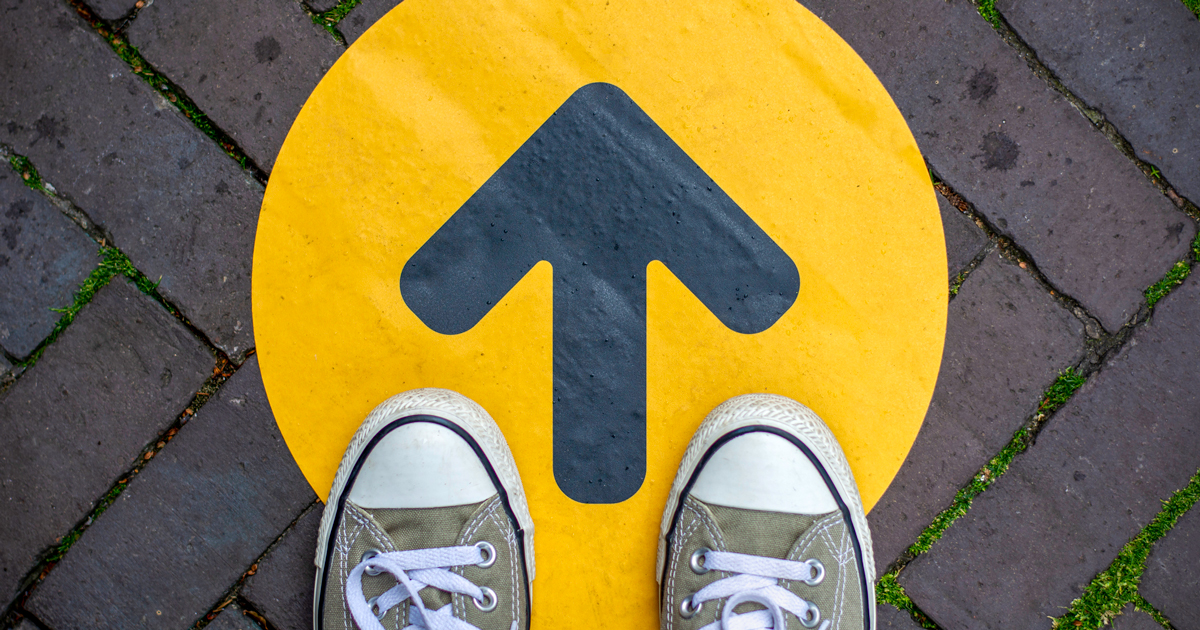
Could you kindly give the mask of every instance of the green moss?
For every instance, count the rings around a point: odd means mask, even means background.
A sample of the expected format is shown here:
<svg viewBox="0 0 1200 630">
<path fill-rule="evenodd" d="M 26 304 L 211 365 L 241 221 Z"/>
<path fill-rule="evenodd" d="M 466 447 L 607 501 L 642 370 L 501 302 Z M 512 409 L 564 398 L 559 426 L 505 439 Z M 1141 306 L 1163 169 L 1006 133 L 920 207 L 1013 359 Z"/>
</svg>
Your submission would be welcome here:
<svg viewBox="0 0 1200 630">
<path fill-rule="evenodd" d="M 336 27 L 362 0 L 340 0 L 338 4 L 327 11 L 320 13 L 310 13 L 311 18 L 315 24 L 324 28 L 340 42 L 345 44 L 344 36 L 339 32 Z"/>
<path fill-rule="evenodd" d="M 72 322 L 85 305 L 90 302 L 96 293 L 110 282 L 113 277 L 121 275 L 129 279 L 138 289 L 162 303 L 175 314 L 174 309 L 165 303 L 157 293 L 157 285 L 136 269 L 125 255 L 115 248 L 101 247 L 98 253 L 102 261 L 77 288 L 72 304 L 64 308 L 53 310 L 61 315 L 51 332 L 21 365 L 27 369 L 35 364 L 49 345 L 53 343 Z"/>
<path fill-rule="evenodd" d="M 1195 14 L 1198 19 L 1200 19 L 1200 0 L 1182 0 L 1185 6 L 1189 9 Z"/>
<path fill-rule="evenodd" d="M 1033 429 L 1030 425 L 1016 431 L 1008 444 L 980 470 L 968 485 L 958 491 L 950 507 L 938 514 L 907 551 L 914 556 L 928 551 L 952 523 L 967 513 L 975 497 L 982 493 L 1000 476 L 1005 473 L 1016 455 L 1028 448 Z M 1033 426 L 1043 421 L 1051 413 L 1063 405 L 1085 381 L 1085 377 L 1072 368 L 1066 368 L 1045 392 L 1038 407 Z"/>
<path fill-rule="evenodd" d="M 1163 278 L 1150 287 L 1146 289 L 1144 293 L 1149 307 L 1152 307 L 1172 290 L 1186 279 L 1190 273 L 1191 269 L 1189 264 L 1184 261 L 1178 261 Z"/>
<path fill-rule="evenodd" d="M 999 26 L 999 14 L 995 7 L 995 0 L 977 0 L 976 3 L 977 9 L 981 16 L 994 26 Z"/>
<path fill-rule="evenodd" d="M 908 597 L 903 588 L 897 581 L 897 572 L 893 571 L 883 575 L 876 581 L 876 598 L 878 603 L 885 603 L 907 612 L 923 627 L 933 630 L 937 627 L 926 615 L 917 608 L 912 600 Z"/>
<path fill-rule="evenodd" d="M 1133 603 L 1141 609 L 1151 613 L 1161 623 L 1165 620 L 1138 594 L 1138 588 L 1147 558 L 1155 542 L 1164 536 L 1175 524 L 1180 516 L 1187 512 L 1200 498 L 1200 471 L 1196 472 L 1188 484 L 1165 501 L 1161 510 L 1143 530 L 1125 545 L 1107 569 L 1096 576 L 1085 589 L 1081 597 L 1072 602 L 1068 613 L 1054 621 L 1054 628 L 1063 630 L 1077 628 L 1099 628 L 1106 624 L 1128 604 Z"/>
<path fill-rule="evenodd" d="M 36 169 L 28 159 L 24 156 L 13 154 L 9 158 L 9 162 L 11 166 L 22 178 L 26 185 L 35 190 L 44 191 L 44 185 L 42 180 Z"/>
<path fill-rule="evenodd" d="M 965 270 L 958 273 L 951 283 L 949 290 L 949 294 L 951 297 L 955 296 L 960 289 L 967 276 L 967 271 Z"/>
</svg>

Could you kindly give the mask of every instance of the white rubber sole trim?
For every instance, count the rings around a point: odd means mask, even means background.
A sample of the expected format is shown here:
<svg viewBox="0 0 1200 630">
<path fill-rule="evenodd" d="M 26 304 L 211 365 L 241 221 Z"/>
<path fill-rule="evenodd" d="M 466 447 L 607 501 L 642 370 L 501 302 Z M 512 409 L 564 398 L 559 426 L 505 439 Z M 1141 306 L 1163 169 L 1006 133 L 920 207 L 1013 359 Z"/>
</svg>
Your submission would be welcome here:
<svg viewBox="0 0 1200 630">
<path fill-rule="evenodd" d="M 394 421 L 402 418 L 421 415 L 435 416 L 452 422 L 469 434 L 482 449 L 508 496 L 508 501 L 520 528 L 524 531 L 525 560 L 530 582 L 535 577 L 534 550 L 534 527 L 523 488 L 513 456 L 501 431 L 489 414 L 477 403 L 454 391 L 435 388 L 423 388 L 400 393 L 383 402 L 370 412 L 351 440 L 338 468 L 321 520 L 314 563 L 317 567 L 314 594 L 314 627 L 317 627 L 316 615 L 324 571 L 324 557 L 333 525 L 336 510 L 329 507 L 338 505 L 355 464 L 373 437 L 382 429 Z M 532 598 L 532 583 L 528 591 Z"/>
<path fill-rule="evenodd" d="M 863 567 L 866 574 L 870 610 L 875 611 L 875 568 L 871 538 L 859 493 L 846 457 L 833 434 L 821 419 L 809 408 L 789 398 L 770 394 L 749 394 L 732 398 L 715 408 L 703 421 L 689 444 L 671 489 L 660 530 L 656 567 L 656 579 L 661 583 L 666 551 L 666 540 L 684 489 L 704 455 L 720 438 L 743 427 L 766 426 L 782 430 L 796 437 L 810 448 L 827 472 L 847 507 L 863 553 Z"/>
</svg>

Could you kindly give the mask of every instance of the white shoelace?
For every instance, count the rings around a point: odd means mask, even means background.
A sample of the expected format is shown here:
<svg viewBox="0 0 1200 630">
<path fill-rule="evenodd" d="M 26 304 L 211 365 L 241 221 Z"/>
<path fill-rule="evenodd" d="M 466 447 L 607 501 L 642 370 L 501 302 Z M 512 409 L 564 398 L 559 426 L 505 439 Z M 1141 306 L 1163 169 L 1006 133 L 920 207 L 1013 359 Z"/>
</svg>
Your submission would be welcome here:
<svg viewBox="0 0 1200 630">
<path fill-rule="evenodd" d="M 771 628 L 782 630 L 786 628 L 785 611 L 796 616 L 804 627 L 828 630 L 831 620 L 820 621 L 820 612 L 815 604 L 800 597 L 778 584 L 779 579 L 803 582 L 810 585 L 817 585 L 824 577 L 824 567 L 817 560 L 792 561 L 728 552 L 703 550 L 703 568 L 708 571 L 717 571 L 737 574 L 708 584 L 683 603 L 695 611 L 707 601 L 726 599 L 720 619 L 705 626 L 700 630 L 759 630 Z M 766 609 L 739 614 L 734 613 L 735 607 L 748 602 L 758 603 Z"/>
<path fill-rule="evenodd" d="M 428 610 L 418 592 L 428 586 L 450 593 L 468 595 L 479 605 L 490 604 L 494 607 L 496 594 L 449 570 L 453 567 L 485 564 L 488 560 L 479 546 L 457 546 L 384 553 L 363 560 L 349 573 L 346 584 L 346 598 L 353 620 L 361 630 L 385 630 L 379 619 L 389 610 L 407 600 L 412 601 L 409 611 L 410 625 L 403 630 L 480 630 L 476 627 L 453 616 L 452 603 L 435 610 Z M 373 576 L 385 572 L 393 576 L 399 583 L 378 597 L 367 600 L 362 591 L 362 578 L 369 570 Z M 517 630 L 517 622 L 513 621 L 512 630 Z"/>
</svg>

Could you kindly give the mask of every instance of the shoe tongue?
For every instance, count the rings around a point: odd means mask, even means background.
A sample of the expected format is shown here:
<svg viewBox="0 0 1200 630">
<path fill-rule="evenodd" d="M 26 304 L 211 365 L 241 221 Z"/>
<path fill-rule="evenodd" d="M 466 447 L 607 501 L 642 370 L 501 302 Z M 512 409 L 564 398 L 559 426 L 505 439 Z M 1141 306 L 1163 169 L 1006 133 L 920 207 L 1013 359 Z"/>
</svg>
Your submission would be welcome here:
<svg viewBox="0 0 1200 630">
<path fill-rule="evenodd" d="M 724 537 L 727 551 L 772 558 L 785 558 L 794 547 L 800 537 L 818 520 L 825 515 L 802 515 L 742 509 L 704 504 L 712 515 Z"/>
<path fill-rule="evenodd" d="M 423 549 L 456 546 L 465 525 L 486 501 L 467 505 L 431 508 L 384 508 L 364 509 L 388 535 L 398 550 Z"/>
</svg>

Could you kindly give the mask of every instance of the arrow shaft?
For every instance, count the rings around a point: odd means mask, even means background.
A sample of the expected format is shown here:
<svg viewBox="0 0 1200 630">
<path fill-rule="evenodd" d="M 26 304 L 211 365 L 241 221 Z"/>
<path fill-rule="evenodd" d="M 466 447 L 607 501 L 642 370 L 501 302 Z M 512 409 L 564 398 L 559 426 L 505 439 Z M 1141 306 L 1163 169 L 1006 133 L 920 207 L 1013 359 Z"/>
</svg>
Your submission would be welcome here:
<svg viewBox="0 0 1200 630">
<path fill-rule="evenodd" d="M 645 272 L 597 274 L 597 264 L 590 268 L 555 269 L 554 294 L 553 374 L 554 386 L 553 422 L 554 470 L 557 483 L 564 493 L 578 501 L 592 503 L 616 503 L 631 497 L 640 488 L 645 474 L 646 421 L 645 416 L 646 354 L 645 298 Z"/>
</svg>

